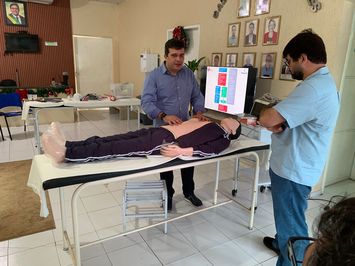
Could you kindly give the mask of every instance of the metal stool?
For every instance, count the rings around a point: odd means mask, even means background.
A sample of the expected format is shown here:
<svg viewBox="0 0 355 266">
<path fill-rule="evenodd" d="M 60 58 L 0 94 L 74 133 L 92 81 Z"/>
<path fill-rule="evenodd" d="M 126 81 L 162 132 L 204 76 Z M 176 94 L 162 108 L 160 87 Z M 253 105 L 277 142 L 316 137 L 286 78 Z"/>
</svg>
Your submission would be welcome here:
<svg viewBox="0 0 355 266">
<path fill-rule="evenodd" d="M 167 220 L 167 190 L 166 185 L 164 180 L 157 180 L 155 181 L 127 181 L 123 193 L 123 229 L 126 230 L 126 217 L 144 218 L 151 217 L 163 217 Z M 148 204 L 154 204 L 155 203 L 158 205 L 145 210 L 143 208 L 139 208 L 139 205 Z M 136 209 L 134 213 L 128 213 L 127 211 L 130 206 L 135 206 Z M 165 222 L 164 233 L 167 233 L 167 222 Z"/>
</svg>

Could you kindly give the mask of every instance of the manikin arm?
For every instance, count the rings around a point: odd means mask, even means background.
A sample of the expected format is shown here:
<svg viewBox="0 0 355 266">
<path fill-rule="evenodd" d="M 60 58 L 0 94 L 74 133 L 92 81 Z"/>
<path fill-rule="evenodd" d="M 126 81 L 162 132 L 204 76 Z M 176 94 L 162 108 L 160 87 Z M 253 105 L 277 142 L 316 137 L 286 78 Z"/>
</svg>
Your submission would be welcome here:
<svg viewBox="0 0 355 266">
<path fill-rule="evenodd" d="M 175 144 L 171 144 L 173 145 L 167 145 L 162 147 L 161 149 L 161 153 L 163 156 L 170 157 L 174 157 L 182 155 L 185 156 L 192 156 L 193 154 L 193 148 L 191 147 L 186 148 L 182 148 Z"/>
<path fill-rule="evenodd" d="M 161 148 L 161 154 L 168 157 L 175 157 L 180 155 L 187 156 L 192 156 L 205 157 L 217 154 L 219 153 L 228 147 L 230 143 L 230 140 L 226 138 L 222 138 L 214 140 L 213 140 L 206 143 L 194 145 L 193 147 L 188 147 L 182 148 L 177 145 L 178 144 L 168 145 Z"/>
</svg>

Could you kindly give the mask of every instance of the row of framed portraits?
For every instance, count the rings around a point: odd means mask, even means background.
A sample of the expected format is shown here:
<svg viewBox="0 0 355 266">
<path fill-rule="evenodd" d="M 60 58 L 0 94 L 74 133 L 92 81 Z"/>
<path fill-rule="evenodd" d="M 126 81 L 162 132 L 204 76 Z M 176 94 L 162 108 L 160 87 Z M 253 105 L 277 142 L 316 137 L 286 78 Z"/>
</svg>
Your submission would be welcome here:
<svg viewBox="0 0 355 266">
<path fill-rule="evenodd" d="M 259 77 L 263 79 L 273 79 L 274 77 L 277 53 L 272 53 L 262 53 L 261 55 Z M 223 57 L 223 53 L 212 53 L 211 61 L 213 66 L 220 67 L 220 66 L 233 67 L 237 67 L 238 57 L 238 53 L 226 53 L 225 62 L 222 61 Z M 252 52 L 242 53 L 242 63 L 239 67 L 256 67 L 256 53 Z M 290 80 L 290 81 L 294 80 L 291 75 L 291 73 L 285 61 L 283 59 L 281 62 L 280 76 L 279 79 L 284 80 Z"/>
<path fill-rule="evenodd" d="M 239 18 L 246 17 L 250 16 L 251 12 L 251 7 L 254 6 L 254 13 L 256 16 L 265 14 L 270 13 L 271 1 L 272 0 L 253 0 L 255 1 L 249 0 L 239 0 L 238 3 L 237 15 Z"/>
<path fill-rule="evenodd" d="M 237 22 L 228 24 L 227 47 L 238 47 L 240 40 L 245 47 L 252 46 L 256 46 L 258 43 L 259 19 L 253 19 L 251 20 L 245 21 L 244 30 L 244 36 L 240 37 L 241 22 Z M 262 38 L 262 45 L 277 45 L 278 43 L 280 26 L 281 22 L 281 16 L 275 16 L 271 17 L 264 18 L 264 26 Z"/>
</svg>

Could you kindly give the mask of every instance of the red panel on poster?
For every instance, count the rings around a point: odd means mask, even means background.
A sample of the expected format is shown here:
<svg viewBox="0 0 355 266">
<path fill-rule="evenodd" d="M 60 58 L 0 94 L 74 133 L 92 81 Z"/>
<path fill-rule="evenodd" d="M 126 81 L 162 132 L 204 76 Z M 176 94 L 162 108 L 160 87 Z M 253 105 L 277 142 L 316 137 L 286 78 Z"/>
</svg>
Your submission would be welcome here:
<svg viewBox="0 0 355 266">
<path fill-rule="evenodd" d="M 218 106 L 218 110 L 222 112 L 227 112 L 228 108 L 228 106 L 219 104 Z"/>
<path fill-rule="evenodd" d="M 225 86 L 226 85 L 227 75 L 226 73 L 219 73 L 218 76 L 218 85 L 223 86 Z"/>
</svg>

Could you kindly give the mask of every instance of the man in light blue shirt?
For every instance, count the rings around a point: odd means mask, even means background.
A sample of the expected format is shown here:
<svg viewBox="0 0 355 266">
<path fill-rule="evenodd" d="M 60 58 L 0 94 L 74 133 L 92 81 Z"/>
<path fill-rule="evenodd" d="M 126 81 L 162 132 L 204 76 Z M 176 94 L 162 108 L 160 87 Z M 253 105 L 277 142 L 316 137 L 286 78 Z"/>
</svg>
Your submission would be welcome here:
<svg viewBox="0 0 355 266">
<path fill-rule="evenodd" d="M 275 238 L 265 237 L 264 244 L 279 255 L 277 266 L 288 266 L 292 263 L 288 260 L 287 241 L 291 236 L 308 236 L 308 230 L 305 217 L 305 212 L 307 208 L 307 199 L 311 191 L 311 187 L 317 183 L 322 173 L 326 160 L 330 144 L 331 136 L 335 126 L 339 110 L 339 99 L 335 83 L 326 66 L 327 59 L 325 47 L 322 38 L 308 30 L 297 34 L 286 46 L 283 52 L 285 63 L 289 66 L 293 79 L 302 80 L 287 98 L 272 108 L 264 110 L 261 114 L 259 123 L 273 132 L 271 149 L 272 153 L 270 161 L 270 173 L 276 232 Z M 295 248 L 297 258 L 302 259 L 307 242 L 299 240 Z"/>
<path fill-rule="evenodd" d="M 141 103 L 143 109 L 148 116 L 153 120 L 154 126 L 158 127 L 165 124 L 174 125 L 178 125 L 190 118 L 189 109 L 191 104 L 194 116 L 201 120 L 208 120 L 202 115 L 205 111 L 204 104 L 204 99 L 194 75 L 192 71 L 184 65 L 185 44 L 182 40 L 170 39 L 165 44 L 165 60 L 163 64 L 151 72 L 145 80 Z M 183 188 L 183 192 L 186 199 L 196 206 L 201 206 L 203 202 L 194 195 L 193 167 L 181 169 L 181 173 Z M 160 174 L 162 180 L 166 181 L 168 193 L 168 210 L 172 210 L 172 197 L 174 193 L 173 184 L 173 171 L 169 171 Z"/>
</svg>

